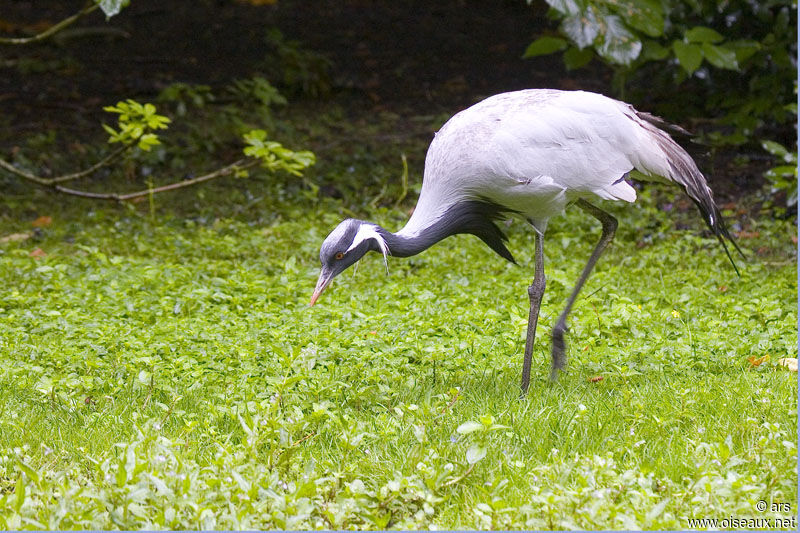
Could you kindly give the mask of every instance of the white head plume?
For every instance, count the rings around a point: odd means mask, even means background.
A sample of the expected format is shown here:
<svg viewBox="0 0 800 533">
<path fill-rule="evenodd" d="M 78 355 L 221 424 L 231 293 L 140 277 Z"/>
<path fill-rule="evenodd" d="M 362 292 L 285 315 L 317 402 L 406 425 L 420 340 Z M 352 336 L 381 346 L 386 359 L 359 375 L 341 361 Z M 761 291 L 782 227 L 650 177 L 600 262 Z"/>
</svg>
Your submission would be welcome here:
<svg viewBox="0 0 800 533">
<path fill-rule="evenodd" d="M 379 248 L 382 253 L 386 269 L 388 275 L 388 256 L 390 253 L 388 246 L 383 238 L 378 231 L 378 227 L 375 225 L 366 223 L 362 223 L 359 228 L 347 252 L 352 250 L 366 240 L 373 239 L 377 242 Z"/>
</svg>

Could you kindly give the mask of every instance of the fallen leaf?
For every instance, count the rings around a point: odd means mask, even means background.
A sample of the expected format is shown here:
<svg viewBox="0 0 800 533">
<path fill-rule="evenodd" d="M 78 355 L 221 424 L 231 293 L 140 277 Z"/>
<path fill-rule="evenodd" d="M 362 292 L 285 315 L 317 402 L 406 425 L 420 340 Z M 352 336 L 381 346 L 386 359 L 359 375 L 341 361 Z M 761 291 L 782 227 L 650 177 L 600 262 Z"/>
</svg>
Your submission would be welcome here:
<svg viewBox="0 0 800 533">
<path fill-rule="evenodd" d="M 601 381 L 605 378 L 602 376 L 596 376 L 588 378 L 588 381 L 592 383 L 596 383 Z"/>
<path fill-rule="evenodd" d="M 18 241 L 26 240 L 32 236 L 32 233 L 27 232 L 25 233 L 16 233 L 5 236 L 0 239 L 0 243 L 4 243 Z"/>
<path fill-rule="evenodd" d="M 31 257 L 38 260 L 47 255 L 41 248 L 36 248 L 30 252 L 29 255 Z"/>
<path fill-rule="evenodd" d="M 796 236 L 792 236 L 791 239 L 793 244 L 798 244 L 798 237 Z"/>
<path fill-rule="evenodd" d="M 798 372 L 798 358 L 782 358 L 778 360 L 778 365 L 784 367 L 789 371 Z"/>
<path fill-rule="evenodd" d="M 50 226 L 52 223 L 52 217 L 48 216 L 41 216 L 32 222 L 32 226 L 39 228 Z"/>
<path fill-rule="evenodd" d="M 748 360 L 752 366 L 760 366 L 761 364 L 770 360 L 770 356 L 768 354 L 761 357 L 752 356 L 748 358 Z"/>
<path fill-rule="evenodd" d="M 725 285 L 721 285 L 723 286 L 718 287 L 718 291 L 721 292 L 726 292 L 728 289 L 729 288 Z"/>
<path fill-rule="evenodd" d="M 747 239 L 756 238 L 760 236 L 760 232 L 756 231 L 751 232 L 743 230 L 736 233 L 736 236 L 741 239 Z"/>
</svg>

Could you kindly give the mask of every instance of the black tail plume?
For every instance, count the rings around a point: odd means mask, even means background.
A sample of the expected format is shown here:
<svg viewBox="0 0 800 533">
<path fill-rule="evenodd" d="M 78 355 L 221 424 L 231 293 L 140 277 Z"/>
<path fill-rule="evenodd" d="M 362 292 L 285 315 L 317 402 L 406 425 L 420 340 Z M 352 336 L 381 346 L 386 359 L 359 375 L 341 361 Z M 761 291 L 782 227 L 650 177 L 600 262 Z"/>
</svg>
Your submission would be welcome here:
<svg viewBox="0 0 800 533">
<path fill-rule="evenodd" d="M 731 243 L 742 258 L 747 260 L 741 249 L 728 231 L 723 218 L 714 200 L 712 191 L 708 186 L 705 178 L 690 155 L 665 132 L 661 128 L 688 136 L 687 131 L 677 126 L 671 125 L 657 117 L 645 113 L 637 112 L 638 117 L 644 121 L 643 126 L 651 133 L 653 138 L 667 157 L 669 168 L 669 175 L 665 177 L 682 186 L 687 194 L 697 206 L 701 213 L 706 224 L 722 245 L 728 258 L 737 274 L 741 274 L 730 253 L 726 241 Z"/>
</svg>

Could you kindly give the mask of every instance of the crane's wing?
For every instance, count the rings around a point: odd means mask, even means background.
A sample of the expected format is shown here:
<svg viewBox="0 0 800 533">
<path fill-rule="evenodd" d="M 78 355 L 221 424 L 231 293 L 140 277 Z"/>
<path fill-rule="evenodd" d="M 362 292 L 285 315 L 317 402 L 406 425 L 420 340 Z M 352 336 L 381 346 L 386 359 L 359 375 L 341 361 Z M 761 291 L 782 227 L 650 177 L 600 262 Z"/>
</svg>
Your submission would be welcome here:
<svg viewBox="0 0 800 533">
<path fill-rule="evenodd" d="M 536 187 L 542 185 L 562 187 L 566 198 L 583 197 L 589 194 L 604 199 L 634 202 L 637 193 L 625 179 L 634 168 L 650 180 L 672 182 L 681 186 L 698 207 L 706 223 L 726 249 L 726 238 L 742 253 L 728 231 L 705 178 L 692 158 L 664 129 L 687 133 L 651 115 L 637 112 L 631 105 L 596 94 L 581 92 L 548 92 L 546 98 L 539 97 L 526 105 L 526 91 L 520 91 L 517 103 L 507 102 L 504 111 L 495 118 L 496 128 L 488 143 L 484 156 L 495 177 L 504 176 L 519 182 L 528 182 L 533 194 L 537 194 Z M 524 196 L 517 187 L 515 197 Z"/>
</svg>

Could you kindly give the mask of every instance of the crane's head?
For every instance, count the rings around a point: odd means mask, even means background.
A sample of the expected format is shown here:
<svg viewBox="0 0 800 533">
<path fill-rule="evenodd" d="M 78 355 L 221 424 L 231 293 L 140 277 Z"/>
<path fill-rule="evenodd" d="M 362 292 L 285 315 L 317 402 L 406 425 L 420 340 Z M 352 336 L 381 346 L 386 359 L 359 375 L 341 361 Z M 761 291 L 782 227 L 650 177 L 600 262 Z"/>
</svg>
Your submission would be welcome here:
<svg viewBox="0 0 800 533">
<path fill-rule="evenodd" d="M 380 251 L 383 255 L 385 261 L 389 252 L 388 247 L 380 231 L 380 227 L 374 224 L 354 219 L 346 219 L 337 226 L 326 238 L 323 242 L 320 251 L 320 259 L 322 266 L 319 278 L 310 303 L 312 307 L 325 289 L 336 276 L 355 263 L 370 250 Z"/>
</svg>

